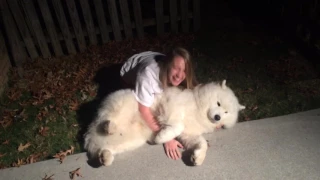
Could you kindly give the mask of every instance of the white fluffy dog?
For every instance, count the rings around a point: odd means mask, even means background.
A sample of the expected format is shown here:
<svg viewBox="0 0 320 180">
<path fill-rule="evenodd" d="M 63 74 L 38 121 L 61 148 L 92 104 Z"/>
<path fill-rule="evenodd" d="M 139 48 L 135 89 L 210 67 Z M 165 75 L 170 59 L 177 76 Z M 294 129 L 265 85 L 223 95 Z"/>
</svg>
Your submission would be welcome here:
<svg viewBox="0 0 320 180">
<path fill-rule="evenodd" d="M 205 158 L 208 145 L 202 134 L 212 132 L 221 127 L 230 128 L 234 126 L 238 119 L 238 112 L 246 107 L 239 104 L 238 99 L 230 88 L 226 86 L 226 81 L 224 80 L 221 85 L 213 82 L 205 84 L 199 85 L 192 90 L 188 89 L 182 90 L 176 87 L 171 87 L 165 90 L 161 95 L 157 96 L 155 102 L 152 107 L 153 112 L 161 125 L 161 129 L 156 135 L 151 131 L 142 119 L 138 110 L 138 104 L 134 97 L 131 90 L 127 89 L 117 91 L 106 97 L 98 111 L 97 117 L 89 126 L 88 130 L 85 135 L 84 147 L 87 151 L 90 158 L 99 158 L 100 162 L 106 166 L 111 165 L 114 160 L 114 155 L 127 151 L 133 150 L 143 145 L 149 141 L 159 144 L 176 138 L 183 144 L 186 149 L 190 149 L 194 152 L 191 156 L 191 160 L 194 165 L 201 165 Z"/>
</svg>

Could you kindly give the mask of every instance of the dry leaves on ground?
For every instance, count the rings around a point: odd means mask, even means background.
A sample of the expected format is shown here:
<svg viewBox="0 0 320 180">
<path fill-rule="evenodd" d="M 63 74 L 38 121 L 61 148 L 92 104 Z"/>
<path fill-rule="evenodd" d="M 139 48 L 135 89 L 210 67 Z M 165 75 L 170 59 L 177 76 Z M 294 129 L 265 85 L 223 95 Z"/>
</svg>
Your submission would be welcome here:
<svg viewBox="0 0 320 180">
<path fill-rule="evenodd" d="M 46 174 L 44 178 L 41 179 L 44 180 L 53 180 L 53 178 L 54 174 L 53 174 L 50 176 L 49 176 Z"/>
<path fill-rule="evenodd" d="M 69 172 L 70 176 L 71 179 L 74 180 L 75 178 L 76 177 L 80 177 L 78 176 L 82 177 L 82 176 L 80 172 L 80 168 L 77 168 L 76 170 Z"/>
<path fill-rule="evenodd" d="M 6 155 L 6 153 L 2 154 L 1 152 L 0 154 L 0 158 L 1 158 Z"/>
<path fill-rule="evenodd" d="M 249 88 L 247 89 L 241 92 L 246 93 L 250 93 L 254 91 L 252 88 Z"/>
<path fill-rule="evenodd" d="M 258 109 L 258 106 L 256 105 L 250 108 L 252 112 L 253 111 L 254 111 Z"/>
<path fill-rule="evenodd" d="M 12 163 L 12 167 L 20 167 L 22 165 L 26 164 L 26 161 L 25 163 L 23 159 L 19 159 L 18 157 L 17 162 Z"/>
<path fill-rule="evenodd" d="M 18 148 L 18 151 L 21 152 L 28 148 L 31 144 L 32 143 L 27 142 L 29 143 L 27 143 L 24 145 L 23 146 L 21 142 L 19 146 Z"/>
<path fill-rule="evenodd" d="M 49 128 L 50 127 L 45 127 L 41 126 L 39 130 L 40 135 L 45 136 L 47 136 Z"/>
<path fill-rule="evenodd" d="M 42 155 L 46 153 L 35 153 L 37 154 L 33 154 L 29 155 L 30 156 L 26 159 L 26 163 L 28 164 L 31 164 L 37 162 Z"/>
<path fill-rule="evenodd" d="M 8 145 L 10 141 L 8 140 L 4 140 L 6 141 L 2 142 L 2 145 Z"/>
<path fill-rule="evenodd" d="M 71 148 L 65 151 L 61 151 L 53 156 L 54 158 L 58 158 L 60 162 L 60 164 L 64 162 L 63 161 L 68 154 L 73 154 L 74 152 L 74 148 L 72 145 Z"/>
</svg>

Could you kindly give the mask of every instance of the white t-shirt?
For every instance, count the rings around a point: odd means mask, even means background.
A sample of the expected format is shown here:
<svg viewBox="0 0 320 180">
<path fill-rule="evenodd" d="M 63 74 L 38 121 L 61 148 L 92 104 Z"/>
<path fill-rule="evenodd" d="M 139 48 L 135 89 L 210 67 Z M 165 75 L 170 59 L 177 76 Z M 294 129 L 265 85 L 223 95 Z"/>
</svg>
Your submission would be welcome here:
<svg viewBox="0 0 320 180">
<path fill-rule="evenodd" d="M 165 55 L 157 52 L 147 51 L 145 52 L 139 53 L 132 56 L 125 62 L 120 71 L 120 75 L 127 83 L 131 84 L 135 84 L 135 88 L 133 92 L 136 98 L 136 100 L 145 106 L 149 107 L 153 104 L 154 96 L 158 93 L 162 93 L 163 89 L 161 83 L 159 79 L 159 72 L 160 70 L 156 59 L 164 56 Z"/>
</svg>

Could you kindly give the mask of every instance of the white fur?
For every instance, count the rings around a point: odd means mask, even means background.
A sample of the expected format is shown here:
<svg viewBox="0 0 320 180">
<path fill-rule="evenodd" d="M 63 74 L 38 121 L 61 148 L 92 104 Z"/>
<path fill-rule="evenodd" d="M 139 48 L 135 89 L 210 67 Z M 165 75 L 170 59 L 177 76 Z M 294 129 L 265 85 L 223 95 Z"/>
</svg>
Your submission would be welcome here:
<svg viewBox="0 0 320 180">
<path fill-rule="evenodd" d="M 176 87 L 172 87 L 165 90 L 162 94 L 157 96 L 154 103 L 151 108 L 161 125 L 161 130 L 155 136 L 142 119 L 138 110 L 138 105 L 131 90 L 119 90 L 109 95 L 103 102 L 99 109 L 97 118 L 91 123 L 85 136 L 85 142 L 84 146 L 91 158 L 99 158 L 101 163 L 105 165 L 111 165 L 114 159 L 114 155 L 127 151 L 133 150 L 141 146 L 147 142 L 164 143 L 176 137 L 183 144 L 186 149 L 193 149 L 193 154 L 190 158 L 195 165 L 201 165 L 205 159 L 207 148 L 207 143 L 202 134 L 212 132 L 221 127 L 230 128 L 234 126 L 238 119 L 238 114 L 240 110 L 245 109 L 245 107 L 239 104 L 238 99 L 230 88 L 226 86 L 226 81 L 224 80 L 221 85 L 216 83 L 209 83 L 198 86 L 192 90 L 187 89 L 183 90 Z M 217 119 L 219 115 L 220 120 Z"/>
</svg>

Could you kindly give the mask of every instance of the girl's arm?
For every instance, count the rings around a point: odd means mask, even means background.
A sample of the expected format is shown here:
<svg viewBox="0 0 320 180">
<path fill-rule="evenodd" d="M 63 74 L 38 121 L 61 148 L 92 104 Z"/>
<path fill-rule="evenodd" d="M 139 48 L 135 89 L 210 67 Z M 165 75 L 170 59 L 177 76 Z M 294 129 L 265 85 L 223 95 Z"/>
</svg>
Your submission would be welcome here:
<svg viewBox="0 0 320 180">
<path fill-rule="evenodd" d="M 152 131 L 156 132 L 160 130 L 160 127 L 153 115 L 149 107 L 145 106 L 138 102 L 139 111 L 142 116 L 142 117 L 145 121 L 149 127 Z"/>
<path fill-rule="evenodd" d="M 140 103 L 139 104 L 139 111 L 145 121 L 149 127 L 152 131 L 156 132 L 160 130 L 160 127 L 158 123 L 154 117 L 149 107 L 145 106 Z M 166 153 L 169 158 L 176 160 L 181 158 L 181 154 L 178 148 L 183 148 L 182 144 L 177 141 L 178 140 L 172 139 L 174 140 L 169 141 L 164 144 Z"/>
</svg>

